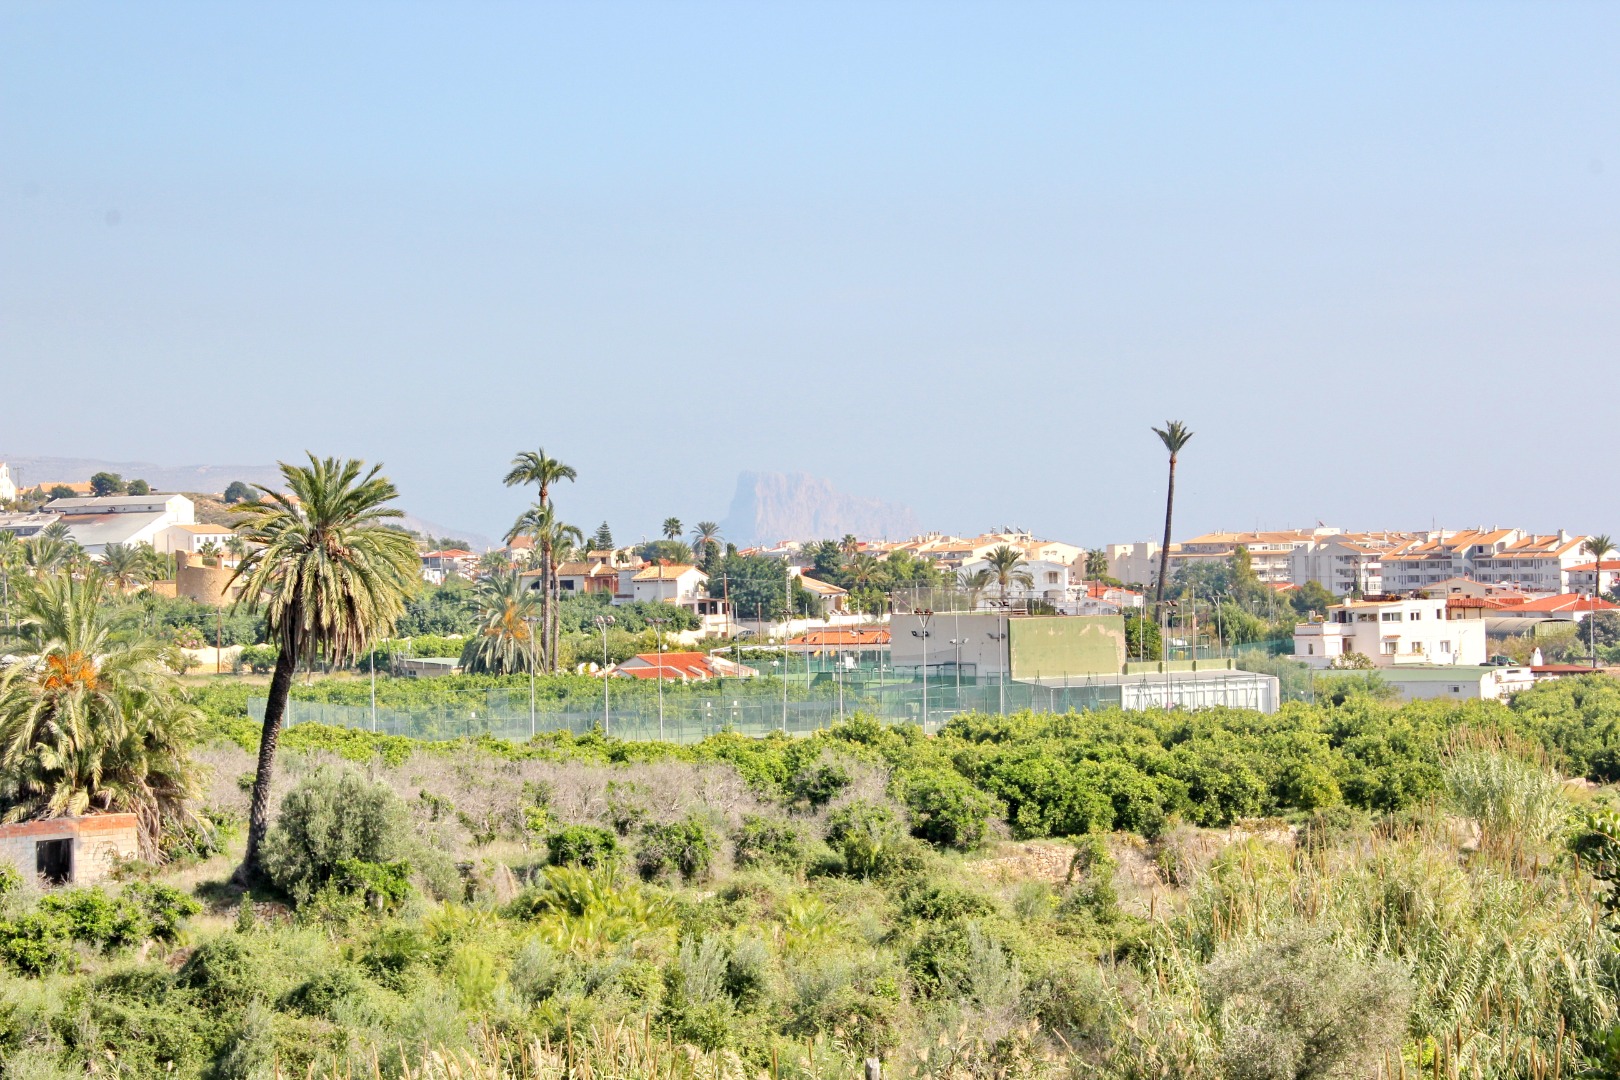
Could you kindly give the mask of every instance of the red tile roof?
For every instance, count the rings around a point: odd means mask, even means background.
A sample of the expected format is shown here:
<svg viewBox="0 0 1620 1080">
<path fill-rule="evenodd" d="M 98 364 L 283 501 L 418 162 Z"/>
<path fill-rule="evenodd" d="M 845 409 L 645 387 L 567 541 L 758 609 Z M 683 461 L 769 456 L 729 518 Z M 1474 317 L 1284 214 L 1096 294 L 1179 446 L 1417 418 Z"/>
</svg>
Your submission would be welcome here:
<svg viewBox="0 0 1620 1080">
<path fill-rule="evenodd" d="M 1526 601 L 1513 606 L 1512 610 L 1549 613 L 1566 613 L 1620 610 L 1620 606 L 1597 598 L 1575 593 L 1566 593 Z"/>
</svg>

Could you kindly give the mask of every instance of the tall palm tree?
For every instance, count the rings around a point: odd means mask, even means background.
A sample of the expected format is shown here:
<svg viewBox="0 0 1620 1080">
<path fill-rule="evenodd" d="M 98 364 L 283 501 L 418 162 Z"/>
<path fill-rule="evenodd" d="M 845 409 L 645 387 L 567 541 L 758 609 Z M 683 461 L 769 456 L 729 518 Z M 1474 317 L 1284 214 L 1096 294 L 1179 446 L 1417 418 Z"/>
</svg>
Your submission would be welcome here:
<svg viewBox="0 0 1620 1080">
<path fill-rule="evenodd" d="M 665 538 L 672 541 L 679 539 L 684 530 L 683 524 L 679 518 L 671 516 L 663 520 L 662 527 L 662 533 Z"/>
<path fill-rule="evenodd" d="M 203 557 L 204 565 L 213 566 L 219 566 L 222 549 L 218 542 L 210 539 L 200 546 L 198 553 Z"/>
<path fill-rule="evenodd" d="M 0 677 L 0 801 L 8 804 L 7 820 L 82 814 L 91 811 L 130 812 L 138 817 L 143 855 L 155 859 L 164 824 L 192 820 L 186 804 L 201 792 L 189 748 L 199 713 L 184 702 L 154 640 L 117 625 L 116 607 L 103 603 L 106 580 L 98 573 L 79 578 L 60 572 L 43 578 L 24 593 L 21 625 L 39 655 L 35 662 L 11 664 Z"/>
<path fill-rule="evenodd" d="M 987 553 L 988 569 L 999 590 L 1001 600 L 1005 606 L 1009 585 L 1018 584 L 1029 588 L 1033 583 L 1033 577 L 1024 569 L 1027 565 L 1023 550 L 1003 543 Z"/>
<path fill-rule="evenodd" d="M 534 590 L 524 588 L 520 579 L 515 573 L 496 574 L 481 582 L 476 593 L 481 613 L 481 623 L 464 648 L 461 658 L 462 669 L 470 673 L 509 674 L 526 672 L 540 660 L 534 623 L 538 619 L 540 604 Z"/>
<path fill-rule="evenodd" d="M 521 452 L 513 459 L 510 470 L 504 478 L 504 484 L 509 487 L 532 483 L 538 487 L 540 505 L 550 506 L 550 487 L 564 479 L 571 482 L 577 480 L 577 473 L 574 468 L 546 455 L 543 448 L 533 452 Z"/>
<path fill-rule="evenodd" d="M 853 557 L 860 551 L 859 541 L 854 534 L 845 534 L 839 542 L 839 548 L 842 554 L 848 557 Z"/>
<path fill-rule="evenodd" d="M 108 583 L 113 585 L 121 592 L 126 592 L 146 579 L 148 564 L 138 546 L 109 543 L 104 548 L 101 571 Z"/>
<path fill-rule="evenodd" d="M 9 626 L 11 619 L 12 574 L 24 565 L 24 544 L 13 531 L 0 530 L 0 601 L 4 606 L 4 623 Z"/>
<path fill-rule="evenodd" d="M 276 749 L 296 667 L 319 656 L 340 663 L 363 652 L 374 639 L 390 634 L 419 578 L 420 561 L 411 535 L 385 524 L 403 513 L 387 504 L 398 495 L 395 486 L 380 474 L 380 464 L 367 471 L 359 460 L 318 459 L 310 453 L 308 466 L 280 464 L 287 492 L 257 486 L 258 497 L 236 507 L 243 537 L 252 547 L 231 578 L 242 587 L 238 604 L 253 610 L 264 608 L 268 635 L 280 648 L 268 693 L 250 809 L 247 850 L 235 879 L 249 885 L 258 875 L 260 850 L 268 825 L 268 804 Z"/>
<path fill-rule="evenodd" d="M 517 536 L 529 536 L 540 555 L 542 605 L 541 616 L 543 626 L 540 642 L 544 662 L 548 671 L 555 671 L 560 591 L 555 570 L 559 552 L 577 547 L 584 543 L 583 533 L 577 527 L 561 522 L 552 506 L 535 504 L 516 521 L 505 537 L 508 544 Z"/>
<path fill-rule="evenodd" d="M 1108 559 L 1106 553 L 1101 550 L 1095 550 L 1087 553 L 1084 563 L 1084 571 L 1086 578 L 1094 580 L 1108 576 Z"/>
<path fill-rule="evenodd" d="M 1169 453 L 1169 466 L 1164 530 L 1155 598 L 1156 611 L 1162 608 L 1168 572 L 1168 563 L 1171 541 L 1176 470 L 1179 453 L 1194 435 L 1181 421 L 1167 421 L 1165 428 L 1152 428 Z"/>
<path fill-rule="evenodd" d="M 977 610 L 983 593 L 995 580 L 995 576 L 989 568 L 981 568 L 971 572 L 963 571 L 958 574 L 958 585 L 969 593 L 970 610 Z"/>
<path fill-rule="evenodd" d="M 143 563 L 143 573 L 147 580 L 155 581 L 171 579 L 174 575 L 173 555 L 157 552 L 151 543 L 143 541 L 135 547 Z"/>
<path fill-rule="evenodd" d="M 565 480 L 571 482 L 577 480 L 577 470 L 549 455 L 541 448 L 534 452 L 524 451 L 515 456 L 503 481 L 508 487 L 531 483 L 537 486 L 539 498 L 535 508 L 548 511 L 552 508 L 550 490 L 553 485 Z M 553 530 L 553 543 L 542 547 L 538 534 L 530 532 L 535 538 L 541 561 L 543 602 L 542 619 L 544 624 L 542 638 L 548 658 L 554 655 L 554 644 L 557 633 L 557 611 L 554 603 L 556 556 Z"/>
</svg>

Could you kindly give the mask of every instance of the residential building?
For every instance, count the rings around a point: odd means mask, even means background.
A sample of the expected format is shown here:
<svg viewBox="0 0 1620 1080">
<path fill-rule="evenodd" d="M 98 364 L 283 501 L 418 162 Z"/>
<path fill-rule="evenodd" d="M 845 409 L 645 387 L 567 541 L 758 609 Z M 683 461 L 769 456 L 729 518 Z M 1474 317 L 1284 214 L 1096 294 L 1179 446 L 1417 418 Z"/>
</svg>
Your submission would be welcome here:
<svg viewBox="0 0 1620 1080">
<path fill-rule="evenodd" d="M 1408 598 L 1383 594 L 1345 602 L 1329 608 L 1325 621 L 1297 624 L 1294 635 L 1294 658 L 1316 668 L 1328 667 L 1348 654 L 1360 654 L 1380 669 L 1411 664 L 1482 665 L 1487 655 L 1485 621 L 1476 615 L 1450 614 L 1447 600 Z"/>
<path fill-rule="evenodd" d="M 1321 527 L 1314 530 L 1296 530 L 1257 532 L 1218 532 L 1205 534 L 1183 541 L 1171 551 L 1170 570 L 1172 577 L 1181 566 L 1196 562 L 1213 561 L 1223 562 L 1231 558 L 1239 546 L 1246 550 L 1255 576 L 1263 583 L 1284 583 L 1293 581 L 1291 562 L 1295 550 L 1311 547 L 1319 537 L 1339 533 L 1337 529 Z"/>
<path fill-rule="evenodd" d="M 848 590 L 830 583 L 810 577 L 801 572 L 797 574 L 800 586 L 822 601 L 827 616 L 848 614 Z"/>
<path fill-rule="evenodd" d="M 211 543 L 222 551 L 227 541 L 235 535 L 234 531 L 224 526 L 209 524 L 185 523 L 170 526 L 161 533 L 154 545 L 155 549 L 163 553 L 183 551 L 193 554 L 201 554 L 204 547 Z"/>
<path fill-rule="evenodd" d="M 1150 542 L 1110 544 L 1103 549 L 1108 563 L 1108 576 L 1123 582 L 1147 585 L 1151 585 L 1157 581 L 1161 545 Z M 1172 556 L 1176 549 L 1172 544 Z"/>
<path fill-rule="evenodd" d="M 476 556 L 471 551 L 464 549 L 448 549 L 428 552 L 421 554 L 422 575 L 425 580 L 433 584 L 440 584 L 452 577 L 471 577 L 476 564 Z"/>
<path fill-rule="evenodd" d="M 1521 600 L 1506 598 L 1486 602 L 1492 607 L 1491 615 L 1498 618 L 1517 618 L 1580 622 L 1594 612 L 1620 611 L 1620 606 L 1599 598 L 1579 593 L 1563 593 L 1553 595 Z"/>
<path fill-rule="evenodd" d="M 1453 700 L 1501 700 L 1533 685 L 1537 678 L 1535 670 L 1525 667 L 1487 666 L 1483 667 L 1406 665 L 1380 671 L 1380 678 L 1393 687 L 1406 700 L 1448 699 Z"/>
<path fill-rule="evenodd" d="M 1417 536 L 1408 533 L 1372 532 L 1368 533 L 1338 533 L 1319 536 L 1310 544 L 1295 548 L 1290 554 L 1289 581 L 1296 586 L 1316 582 L 1337 596 L 1360 595 L 1386 592 L 1383 574 L 1383 559 L 1386 554 L 1404 549 L 1417 541 Z"/>
<path fill-rule="evenodd" d="M 662 602 L 684 605 L 701 598 L 708 599 L 707 588 L 708 576 L 695 566 L 653 564 L 636 571 L 631 575 L 632 599 L 638 602 Z"/>
<path fill-rule="evenodd" d="M 1472 577 L 1484 582 L 1509 585 L 1528 592 L 1559 593 L 1570 589 L 1569 570 L 1590 560 L 1581 549 L 1587 538 L 1561 531 L 1550 535 L 1522 535 L 1501 547 L 1475 544 L 1472 550 Z"/>
<path fill-rule="evenodd" d="M 1041 599 L 1056 604 L 1060 604 L 1073 598 L 1074 591 L 1070 588 L 1071 568 L 1066 564 L 1041 560 L 1027 561 L 1017 572 L 1029 575 L 1029 583 L 1011 582 L 1005 592 L 1005 598 L 1013 600 Z M 981 569 L 993 571 L 988 559 L 978 559 L 960 566 L 960 573 L 972 574 Z M 1000 584 L 991 584 L 982 594 L 984 598 L 998 601 L 1004 597 Z"/>
<path fill-rule="evenodd" d="M 556 571 L 558 592 L 562 595 L 578 595 L 604 593 L 611 595 L 617 590 L 618 570 L 603 561 L 592 559 L 565 562 L 558 565 Z M 542 573 L 535 569 L 520 575 L 526 580 L 531 579 L 537 589 Z"/>
<path fill-rule="evenodd" d="M 1614 593 L 1620 582 L 1620 561 L 1604 559 L 1599 567 L 1597 562 L 1589 561 L 1566 567 L 1566 587 L 1568 591 L 1589 594 Z"/>
</svg>

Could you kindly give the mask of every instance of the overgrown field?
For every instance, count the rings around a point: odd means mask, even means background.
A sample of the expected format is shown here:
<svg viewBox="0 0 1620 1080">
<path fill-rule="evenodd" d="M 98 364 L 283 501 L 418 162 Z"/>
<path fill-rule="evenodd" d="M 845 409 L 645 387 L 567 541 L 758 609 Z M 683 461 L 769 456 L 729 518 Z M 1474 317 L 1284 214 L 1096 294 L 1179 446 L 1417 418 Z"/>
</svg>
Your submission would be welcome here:
<svg viewBox="0 0 1620 1080">
<path fill-rule="evenodd" d="M 169 866 L 130 865 L 121 884 L 45 895 L 23 880 L 0 882 L 0 1076 L 252 1077 L 275 1075 L 849 1077 L 876 1055 L 888 1076 L 1156 1077 L 1620 1076 L 1619 965 L 1609 880 L 1620 871 L 1620 832 L 1603 787 L 1620 773 L 1620 686 L 1598 676 L 1523 693 L 1513 705 L 1393 704 L 1361 694 L 1268 716 L 1232 711 L 958 717 L 939 737 L 857 720 L 804 740 L 717 736 L 691 747 L 552 736 L 527 743 L 428 744 L 308 726 L 286 731 L 266 866 L 275 887 L 246 898 L 228 885 L 256 733 L 223 695 L 198 694 L 213 728 L 196 757 L 210 770 L 202 805 L 213 825 L 172 846 Z"/>
</svg>

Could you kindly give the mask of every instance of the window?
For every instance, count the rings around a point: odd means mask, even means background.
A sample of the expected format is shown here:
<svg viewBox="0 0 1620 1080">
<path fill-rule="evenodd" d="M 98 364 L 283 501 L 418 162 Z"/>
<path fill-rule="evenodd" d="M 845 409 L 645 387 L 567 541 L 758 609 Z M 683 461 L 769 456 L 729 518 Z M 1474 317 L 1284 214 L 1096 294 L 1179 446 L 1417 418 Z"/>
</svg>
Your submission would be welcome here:
<svg viewBox="0 0 1620 1080">
<path fill-rule="evenodd" d="M 1423 644 L 1419 641 L 1412 641 L 1410 647 L 1410 652 L 1415 655 L 1421 655 L 1423 652 Z"/>
<path fill-rule="evenodd" d="M 1314 655 L 1314 644 L 1307 644 L 1307 655 Z"/>
<path fill-rule="evenodd" d="M 1392 641 L 1383 643 L 1383 653 L 1390 655 L 1394 655 L 1398 649 L 1398 642 Z"/>
<path fill-rule="evenodd" d="M 1410 614 L 1410 621 L 1420 621 L 1422 617 L 1422 613 L 1419 611 L 1415 611 Z"/>
<path fill-rule="evenodd" d="M 1439 643 L 1439 651 L 1444 654 L 1450 654 L 1452 650 L 1450 640 L 1444 640 Z"/>
<path fill-rule="evenodd" d="M 1402 621 L 1402 613 L 1398 611 L 1388 611 L 1382 613 L 1381 617 L 1383 622 L 1397 622 Z"/>
</svg>

